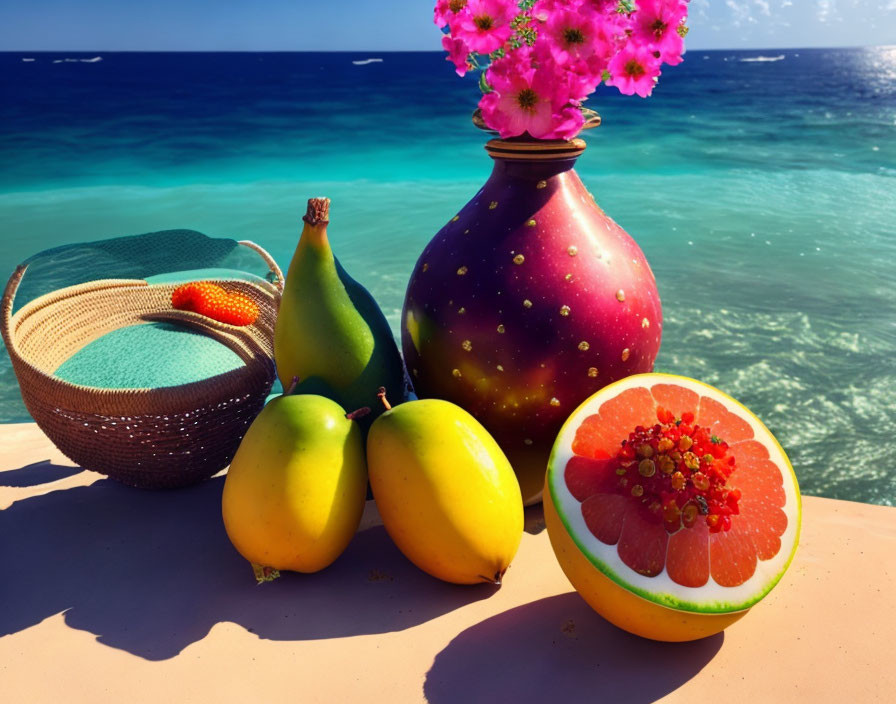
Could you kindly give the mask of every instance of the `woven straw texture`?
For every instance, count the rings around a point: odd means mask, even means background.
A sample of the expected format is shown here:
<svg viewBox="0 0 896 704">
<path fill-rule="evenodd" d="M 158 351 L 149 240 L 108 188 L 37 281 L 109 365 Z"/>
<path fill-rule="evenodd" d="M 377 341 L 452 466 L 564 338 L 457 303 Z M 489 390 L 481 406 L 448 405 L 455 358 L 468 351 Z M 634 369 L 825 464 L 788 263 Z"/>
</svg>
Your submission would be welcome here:
<svg viewBox="0 0 896 704">
<path fill-rule="evenodd" d="M 273 333 L 284 275 L 267 252 L 250 242 L 240 242 L 262 256 L 276 283 L 227 280 L 216 283 L 249 296 L 259 305 L 260 315 L 254 325 L 239 327 L 218 323 L 199 314 L 171 309 L 171 294 L 177 284 L 151 284 L 139 279 L 109 279 L 78 284 L 37 297 L 12 314 L 15 295 L 28 265 L 19 266 L 8 281 L 0 311 L 0 327 L 27 409 L 42 430 L 64 454 L 83 468 L 100 472 L 129 485 L 147 488 L 172 488 L 198 483 L 228 466 L 249 424 L 261 409 L 274 381 Z M 244 366 L 191 384 L 152 389 L 104 389 L 71 384 L 53 375 L 58 366 L 85 345 L 120 327 L 155 321 L 177 322 L 213 337 L 240 356 Z"/>
</svg>

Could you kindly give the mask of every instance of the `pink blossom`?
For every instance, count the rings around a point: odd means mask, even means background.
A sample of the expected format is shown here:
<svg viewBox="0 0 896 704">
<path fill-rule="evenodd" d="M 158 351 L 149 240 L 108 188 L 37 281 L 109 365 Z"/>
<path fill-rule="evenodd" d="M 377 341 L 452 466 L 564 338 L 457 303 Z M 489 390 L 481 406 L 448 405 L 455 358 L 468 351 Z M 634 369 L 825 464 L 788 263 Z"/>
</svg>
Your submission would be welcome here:
<svg viewBox="0 0 896 704">
<path fill-rule="evenodd" d="M 569 86 L 562 76 L 542 65 L 536 70 L 533 63 L 533 51 L 527 47 L 523 47 L 494 62 L 486 75 L 493 92 L 485 94 L 479 104 L 486 124 L 499 132 L 502 139 L 525 134 L 538 139 L 568 139 L 580 129 L 583 123 L 580 109 L 571 105 Z M 578 113 L 577 119 L 572 112 Z"/>
<path fill-rule="evenodd" d="M 594 52 L 589 62 L 595 75 L 600 76 L 612 58 L 625 43 L 627 23 L 620 14 L 614 13 L 599 23 L 595 34 L 592 38 L 594 48 Z"/>
<path fill-rule="evenodd" d="M 594 72 L 592 64 L 600 60 L 596 55 L 592 56 L 589 63 L 579 62 L 575 67 L 559 65 L 554 58 L 553 53 L 554 48 L 551 39 L 545 33 L 541 33 L 533 47 L 529 49 L 532 63 L 539 71 L 552 73 L 552 80 L 557 84 L 555 94 L 563 98 L 560 105 L 570 101 L 580 102 L 595 90 L 601 79 L 601 72 L 609 59 L 609 55 L 601 67 Z"/>
<path fill-rule="evenodd" d="M 585 119 L 580 106 L 571 104 L 563 108 L 559 113 L 555 113 L 554 118 L 554 127 L 553 131 L 548 138 L 569 140 L 575 137 L 581 130 L 584 124 Z"/>
<path fill-rule="evenodd" d="M 512 34 L 511 23 L 520 10 L 515 0 L 469 0 L 464 8 L 458 15 L 460 25 L 453 29 L 455 36 L 463 40 L 472 51 L 481 54 L 489 54 L 503 46 Z"/>
<path fill-rule="evenodd" d="M 551 60 L 578 75 L 591 84 L 584 94 L 590 94 L 600 82 L 602 74 L 612 57 L 622 44 L 625 36 L 625 27 L 619 14 L 614 12 L 604 17 L 585 4 L 576 11 L 562 10 L 555 11 L 544 24 L 541 30 L 539 42 L 543 36 L 550 49 Z"/>
<path fill-rule="evenodd" d="M 457 14 L 466 6 L 468 0 L 437 0 L 434 12 L 434 22 L 441 29 L 452 22 Z"/>
<path fill-rule="evenodd" d="M 608 66 L 611 78 L 607 81 L 607 85 L 615 86 L 622 94 L 629 95 L 637 94 L 642 97 L 648 97 L 651 93 L 656 79 L 660 74 L 660 61 L 651 50 L 646 47 L 630 42 L 613 57 Z"/>
<path fill-rule="evenodd" d="M 634 16 L 632 39 L 644 44 L 659 52 L 662 61 L 671 65 L 676 65 L 682 61 L 683 39 L 678 33 L 678 29 L 687 15 L 688 6 L 684 0 L 639 0 L 638 11 Z"/>
<path fill-rule="evenodd" d="M 599 16 L 595 13 L 588 11 L 576 11 L 565 9 L 557 9 L 549 16 L 544 26 L 544 33 L 550 40 L 549 45 L 552 56 L 558 64 L 565 65 L 589 59 L 599 49 L 597 36 L 599 32 L 601 24 Z"/>
<path fill-rule="evenodd" d="M 459 76 L 464 76 L 469 68 L 468 59 L 470 53 L 469 49 L 463 40 L 448 35 L 442 37 L 442 46 L 448 53 L 446 60 L 451 62 L 455 65 L 456 71 Z"/>
</svg>

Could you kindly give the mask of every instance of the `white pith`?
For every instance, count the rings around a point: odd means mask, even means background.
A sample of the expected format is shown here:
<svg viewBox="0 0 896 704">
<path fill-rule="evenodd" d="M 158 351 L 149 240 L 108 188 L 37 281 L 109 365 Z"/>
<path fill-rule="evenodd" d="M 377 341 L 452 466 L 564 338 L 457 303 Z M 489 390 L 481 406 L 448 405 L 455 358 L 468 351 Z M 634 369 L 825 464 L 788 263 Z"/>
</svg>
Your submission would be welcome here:
<svg viewBox="0 0 896 704">
<path fill-rule="evenodd" d="M 788 460 L 770 432 L 750 413 L 744 413 L 744 407 L 718 390 L 687 378 L 668 375 L 650 374 L 633 376 L 606 387 L 584 402 L 569 418 L 559 433 L 549 464 L 548 479 L 551 494 L 561 519 L 576 544 L 598 569 L 622 586 L 650 600 L 670 607 L 696 611 L 727 612 L 748 608 L 768 592 L 785 570 L 795 550 L 799 534 L 800 507 L 798 486 Z M 566 465 L 573 456 L 572 446 L 576 431 L 586 417 L 595 414 L 604 402 L 628 389 L 640 387 L 648 388 L 661 383 L 670 383 L 690 389 L 700 395 L 712 398 L 749 423 L 755 439 L 767 448 L 770 460 L 782 469 L 782 483 L 786 499 L 782 510 L 790 519 L 784 533 L 780 536 L 781 550 L 768 561 L 759 560 L 754 574 L 749 580 L 735 587 L 723 587 L 711 578 L 701 587 L 687 587 L 674 582 L 665 570 L 655 577 L 648 577 L 635 572 L 622 561 L 617 552 L 617 545 L 608 545 L 597 539 L 586 525 L 581 509 L 582 504 L 569 492 L 564 477 Z M 633 429 L 627 429 L 620 441 Z"/>
</svg>

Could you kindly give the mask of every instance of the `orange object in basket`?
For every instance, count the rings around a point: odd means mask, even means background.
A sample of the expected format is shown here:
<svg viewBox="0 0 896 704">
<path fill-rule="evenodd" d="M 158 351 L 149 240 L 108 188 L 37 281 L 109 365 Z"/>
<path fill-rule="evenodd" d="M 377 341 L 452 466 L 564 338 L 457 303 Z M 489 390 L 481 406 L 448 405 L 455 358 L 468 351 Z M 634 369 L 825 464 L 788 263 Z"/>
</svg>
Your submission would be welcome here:
<svg viewBox="0 0 896 704">
<path fill-rule="evenodd" d="M 219 322 L 239 326 L 251 325 L 257 320 L 259 313 L 258 305 L 249 297 L 236 291 L 227 291 L 218 285 L 208 282 L 191 282 L 180 286 L 172 292 L 172 305 L 174 309 L 196 312 Z"/>
</svg>

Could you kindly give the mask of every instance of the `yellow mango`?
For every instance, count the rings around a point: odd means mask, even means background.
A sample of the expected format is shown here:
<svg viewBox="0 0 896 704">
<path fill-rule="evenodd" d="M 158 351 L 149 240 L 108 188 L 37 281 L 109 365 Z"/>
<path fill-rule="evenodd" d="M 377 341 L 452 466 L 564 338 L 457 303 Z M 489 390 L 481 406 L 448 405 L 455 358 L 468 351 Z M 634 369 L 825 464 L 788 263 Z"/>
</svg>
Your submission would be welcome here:
<svg viewBox="0 0 896 704">
<path fill-rule="evenodd" d="M 225 481 L 222 500 L 222 513 L 227 534 L 239 553 L 252 563 L 260 580 L 272 578 L 281 570 L 316 572 L 330 565 L 345 549 L 358 529 L 365 502 L 367 475 L 361 429 L 355 421 L 347 419 L 344 410 L 334 401 L 316 395 L 290 395 L 277 398 L 268 403 L 249 428 L 232 462 Z"/>
<path fill-rule="evenodd" d="M 499 583 L 519 547 L 524 523 L 522 499 L 516 476 L 499 446 L 478 421 L 460 407 L 442 400 L 429 399 L 407 402 L 386 411 L 374 422 L 368 437 L 367 448 L 371 488 L 386 530 L 403 554 L 422 570 L 442 580 L 460 584 Z"/>
</svg>

